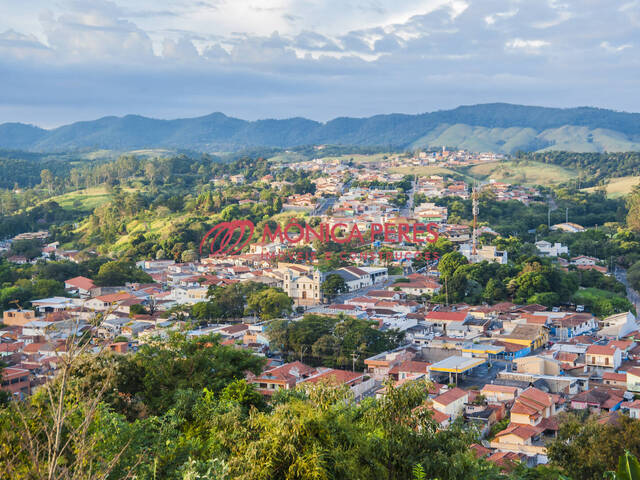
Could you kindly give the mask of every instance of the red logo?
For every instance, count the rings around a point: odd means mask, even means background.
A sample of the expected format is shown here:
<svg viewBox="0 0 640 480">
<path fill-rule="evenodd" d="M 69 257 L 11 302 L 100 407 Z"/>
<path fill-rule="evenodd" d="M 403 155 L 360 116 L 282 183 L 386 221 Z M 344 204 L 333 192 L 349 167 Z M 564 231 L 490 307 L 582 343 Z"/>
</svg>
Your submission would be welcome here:
<svg viewBox="0 0 640 480">
<path fill-rule="evenodd" d="M 210 253 L 214 255 L 231 255 L 238 254 L 251 241 L 254 231 L 254 224 L 249 220 L 232 220 L 234 221 L 220 223 L 213 227 L 203 238 L 200 245 L 200 254 L 202 255 L 203 248 L 208 239 L 210 243 Z M 216 248 L 216 241 L 220 239 L 217 249 Z M 232 239 L 236 236 L 235 240 Z"/>
</svg>

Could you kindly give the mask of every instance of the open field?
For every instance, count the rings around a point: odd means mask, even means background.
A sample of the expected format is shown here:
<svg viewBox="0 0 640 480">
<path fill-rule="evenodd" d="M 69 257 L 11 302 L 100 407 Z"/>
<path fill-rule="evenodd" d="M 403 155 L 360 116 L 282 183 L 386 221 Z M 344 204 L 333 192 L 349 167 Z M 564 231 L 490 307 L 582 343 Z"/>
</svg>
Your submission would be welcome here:
<svg viewBox="0 0 640 480">
<path fill-rule="evenodd" d="M 625 176 L 627 177 L 611 178 L 608 184 L 604 187 L 608 197 L 614 198 L 623 196 L 629 194 L 635 186 L 640 184 L 640 176 Z M 583 190 L 592 192 L 603 187 L 591 187 Z"/>
<path fill-rule="evenodd" d="M 291 163 L 303 161 L 307 160 L 307 157 L 299 153 L 295 152 L 283 152 L 271 157 L 267 160 L 274 163 Z"/>
<path fill-rule="evenodd" d="M 457 175 L 464 175 L 463 173 L 447 168 L 436 166 L 407 166 L 405 167 L 396 167 L 389 169 L 393 173 L 399 173 L 409 175 L 427 176 L 436 175 L 446 175 L 450 176 Z"/>
<path fill-rule="evenodd" d="M 392 153 L 377 153 L 375 154 L 349 154 L 338 156 L 317 157 L 325 160 L 330 161 L 334 160 L 347 161 L 352 161 L 355 163 L 363 163 L 376 162 L 384 159 L 384 157 L 390 157 L 396 155 Z"/>
<path fill-rule="evenodd" d="M 467 174 L 476 178 L 484 180 L 492 179 L 498 181 L 502 181 L 513 184 L 540 185 L 563 183 L 575 177 L 576 173 L 568 169 L 554 165 L 531 161 L 519 163 L 511 161 L 506 161 L 502 162 L 491 162 L 471 167 L 467 170 Z"/>
<path fill-rule="evenodd" d="M 98 206 L 107 202 L 112 197 L 105 186 L 99 186 L 80 190 L 53 197 L 50 200 L 57 202 L 61 207 L 69 210 L 71 209 L 92 210 Z"/>
</svg>

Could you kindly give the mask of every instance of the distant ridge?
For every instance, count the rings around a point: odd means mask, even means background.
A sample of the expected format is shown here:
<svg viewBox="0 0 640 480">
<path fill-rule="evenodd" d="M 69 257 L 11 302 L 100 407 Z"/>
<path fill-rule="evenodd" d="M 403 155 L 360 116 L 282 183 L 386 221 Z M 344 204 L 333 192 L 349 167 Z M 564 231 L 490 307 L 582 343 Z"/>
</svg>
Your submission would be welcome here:
<svg viewBox="0 0 640 480">
<path fill-rule="evenodd" d="M 394 148 L 438 147 L 443 146 L 509 153 L 519 150 L 530 151 L 549 150 L 588 151 L 625 151 L 640 150 L 640 114 L 588 107 L 569 108 L 565 109 L 494 103 L 466 106 L 416 115 L 396 114 L 378 115 L 366 118 L 340 117 L 325 123 L 299 118 L 246 121 L 217 113 L 195 118 L 161 120 L 135 115 L 104 117 L 96 120 L 79 122 L 47 130 L 35 126 L 17 123 L 0 123 L 0 148 L 44 152 L 54 152 L 88 149 L 131 150 L 149 148 L 189 149 L 204 151 L 232 151 L 254 147 L 290 147 L 314 144 L 329 144 L 383 146 Z"/>
</svg>

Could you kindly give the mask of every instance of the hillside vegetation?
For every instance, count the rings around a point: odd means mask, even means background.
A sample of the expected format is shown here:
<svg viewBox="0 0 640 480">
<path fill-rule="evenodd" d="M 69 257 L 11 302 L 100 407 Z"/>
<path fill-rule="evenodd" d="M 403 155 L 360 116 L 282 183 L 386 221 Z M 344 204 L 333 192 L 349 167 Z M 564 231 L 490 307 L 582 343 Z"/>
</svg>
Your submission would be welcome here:
<svg viewBox="0 0 640 480">
<path fill-rule="evenodd" d="M 285 148 L 303 145 L 324 144 L 383 146 L 394 148 L 445 146 L 481 151 L 513 152 L 518 151 L 562 150 L 587 152 L 636 150 L 640 148 L 640 114 L 585 107 L 567 109 L 547 108 L 497 103 L 467 106 L 416 115 L 395 114 L 379 115 L 367 118 L 337 118 L 326 123 L 300 118 L 247 121 L 216 113 L 197 118 L 162 120 L 133 115 L 122 117 L 106 117 L 92 121 L 78 122 L 49 130 L 30 125 L 7 123 L 0 125 L 0 148 L 19 149 L 35 151 L 61 151 L 79 149 L 135 150 L 140 149 L 189 149 L 211 152 L 240 150 L 253 147 L 276 147 Z"/>
</svg>

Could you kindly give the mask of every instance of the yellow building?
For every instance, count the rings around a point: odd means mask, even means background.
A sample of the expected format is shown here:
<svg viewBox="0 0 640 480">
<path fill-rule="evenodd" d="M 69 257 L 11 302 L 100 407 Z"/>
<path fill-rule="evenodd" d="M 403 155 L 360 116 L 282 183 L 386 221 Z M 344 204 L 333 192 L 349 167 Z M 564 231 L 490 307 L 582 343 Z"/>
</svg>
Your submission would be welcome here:
<svg viewBox="0 0 640 480">
<path fill-rule="evenodd" d="M 547 344 L 549 340 L 549 333 L 547 328 L 541 325 L 529 324 L 522 324 L 515 327 L 511 333 L 503 335 L 500 339 L 503 341 L 529 347 L 533 350 L 541 347 Z"/>
</svg>

